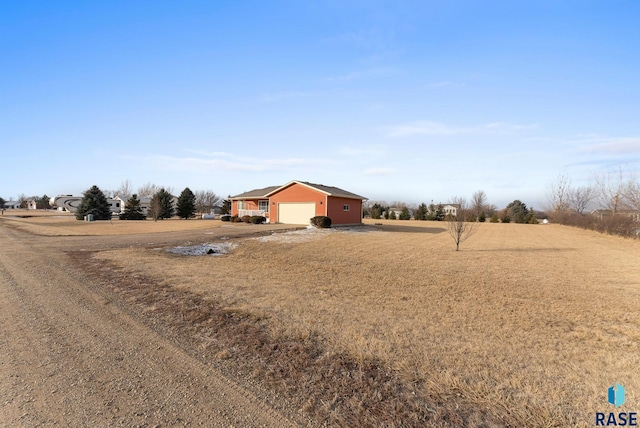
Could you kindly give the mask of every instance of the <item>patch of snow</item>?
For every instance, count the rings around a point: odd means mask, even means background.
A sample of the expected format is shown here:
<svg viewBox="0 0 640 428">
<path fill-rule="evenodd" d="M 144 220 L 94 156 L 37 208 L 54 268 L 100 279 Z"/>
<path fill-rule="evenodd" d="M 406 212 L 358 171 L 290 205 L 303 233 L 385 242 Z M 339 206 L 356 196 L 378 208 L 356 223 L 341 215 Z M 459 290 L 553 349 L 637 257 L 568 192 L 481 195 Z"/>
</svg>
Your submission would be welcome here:
<svg viewBox="0 0 640 428">
<path fill-rule="evenodd" d="M 283 232 L 274 231 L 271 235 L 253 238 L 261 242 L 269 242 L 292 243 L 303 242 L 323 237 L 329 235 L 339 233 L 358 233 L 378 231 L 377 229 L 366 226 L 341 226 L 329 228 L 319 228 L 309 225 L 305 229 Z"/>
<path fill-rule="evenodd" d="M 170 253 L 188 256 L 211 255 L 218 255 L 227 254 L 233 250 L 238 245 L 230 243 L 219 243 L 213 244 L 207 243 L 207 244 L 187 246 L 180 246 L 171 248 L 166 251 L 170 252 Z"/>
</svg>

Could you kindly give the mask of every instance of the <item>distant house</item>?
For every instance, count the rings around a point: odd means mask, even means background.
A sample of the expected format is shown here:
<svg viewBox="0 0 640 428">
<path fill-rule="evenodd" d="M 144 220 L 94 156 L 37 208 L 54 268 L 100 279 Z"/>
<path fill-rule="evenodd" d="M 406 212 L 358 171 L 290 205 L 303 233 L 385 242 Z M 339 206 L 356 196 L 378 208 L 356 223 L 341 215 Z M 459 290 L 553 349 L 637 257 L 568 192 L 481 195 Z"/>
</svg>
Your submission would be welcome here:
<svg viewBox="0 0 640 428">
<path fill-rule="evenodd" d="M 128 198 L 117 196 L 112 199 L 119 205 L 115 208 L 112 202 L 112 212 L 116 212 L 119 213 L 123 212 L 127 202 Z M 153 198 L 147 197 L 138 197 L 139 202 L 140 200 L 140 205 L 144 214 L 147 215 L 150 207 L 151 199 Z M 174 207 L 177 202 L 177 198 L 174 198 Z M 119 211 L 114 211 L 117 207 Z"/>
<path fill-rule="evenodd" d="M 58 211 L 62 211 L 76 213 L 82 199 L 82 196 L 65 195 L 61 195 L 50 198 L 50 203 L 51 207 L 57 209 Z M 110 206 L 110 210 L 112 214 L 119 214 L 123 207 L 122 200 L 115 198 L 107 198 L 107 202 L 108 202 Z"/>
<path fill-rule="evenodd" d="M 457 216 L 457 212 L 460 208 L 460 204 L 447 204 L 443 205 L 443 211 L 445 216 L 449 215 L 453 216 Z"/>
<path fill-rule="evenodd" d="M 19 209 L 20 207 L 20 202 L 18 201 L 5 201 L 4 205 L 4 209 Z"/>
<path fill-rule="evenodd" d="M 30 199 L 32 200 L 27 201 L 27 209 L 32 210 L 36 210 L 37 208 L 37 201 L 34 199 Z"/>
<path fill-rule="evenodd" d="M 272 186 L 253 190 L 231 197 L 231 214 L 239 216 L 249 215 L 251 216 L 258 215 L 266 217 L 268 222 L 273 223 L 296 224 L 309 224 L 311 218 L 317 216 L 328 216 L 334 225 L 361 224 L 362 218 L 363 202 L 366 198 L 336 187 L 300 181 L 293 181 L 281 186 Z"/>
<path fill-rule="evenodd" d="M 385 211 L 382 213 L 382 217 L 387 218 L 387 213 L 389 218 L 394 217 L 392 218 L 399 219 L 402 212 L 402 208 L 392 207 L 391 207 L 387 210 L 389 211 Z"/>
</svg>

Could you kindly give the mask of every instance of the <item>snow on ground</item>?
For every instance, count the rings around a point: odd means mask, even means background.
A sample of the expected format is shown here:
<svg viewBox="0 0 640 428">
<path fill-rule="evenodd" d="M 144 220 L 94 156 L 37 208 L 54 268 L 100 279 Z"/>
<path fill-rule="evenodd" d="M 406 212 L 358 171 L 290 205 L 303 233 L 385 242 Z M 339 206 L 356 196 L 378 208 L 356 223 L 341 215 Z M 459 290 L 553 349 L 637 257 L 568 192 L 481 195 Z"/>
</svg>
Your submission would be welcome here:
<svg viewBox="0 0 640 428">
<path fill-rule="evenodd" d="M 280 232 L 274 231 L 271 235 L 253 238 L 262 242 L 294 243 L 307 241 L 320 238 L 331 234 L 340 233 L 358 233 L 378 231 L 378 229 L 366 226 L 342 226 L 322 229 L 310 225 L 303 229 L 285 232 Z"/>
<path fill-rule="evenodd" d="M 218 255 L 227 254 L 238 245 L 230 243 L 224 242 L 226 243 L 218 243 L 214 244 L 208 243 L 199 245 L 185 246 L 180 246 L 171 248 L 166 251 L 174 254 L 194 256 L 203 255 Z"/>
<path fill-rule="evenodd" d="M 379 229 L 367 226 L 344 226 L 322 229 L 310 225 L 305 228 L 286 232 L 274 231 L 270 235 L 252 238 L 247 238 L 264 242 L 293 243 L 308 241 L 337 233 L 362 233 L 379 231 Z M 212 255 L 217 255 L 228 254 L 239 245 L 228 242 L 220 243 L 209 243 L 198 245 L 172 247 L 166 250 L 171 253 L 181 255 L 189 256 Z M 230 239 L 226 236 L 219 238 L 222 240 Z"/>
</svg>

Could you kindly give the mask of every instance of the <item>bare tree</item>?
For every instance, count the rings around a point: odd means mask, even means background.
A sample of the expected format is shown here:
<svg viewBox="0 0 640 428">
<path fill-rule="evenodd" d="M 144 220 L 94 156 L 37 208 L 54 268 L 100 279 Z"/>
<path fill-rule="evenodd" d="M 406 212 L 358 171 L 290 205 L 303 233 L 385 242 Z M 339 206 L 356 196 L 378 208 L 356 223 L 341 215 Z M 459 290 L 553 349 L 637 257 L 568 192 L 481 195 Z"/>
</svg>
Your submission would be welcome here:
<svg viewBox="0 0 640 428">
<path fill-rule="evenodd" d="M 558 214 L 562 214 L 569 210 L 570 204 L 570 195 L 571 191 L 570 189 L 571 181 L 565 171 L 556 177 L 548 186 L 548 194 L 547 192 L 548 205 L 547 209 L 552 212 Z"/>
<path fill-rule="evenodd" d="M 447 215 L 445 219 L 447 226 L 447 230 L 456 243 L 456 251 L 459 251 L 459 245 L 473 235 L 477 229 L 478 223 L 474 222 L 466 222 L 465 219 L 468 213 L 465 198 L 453 198 L 452 203 L 460 205 L 455 215 Z"/>
<path fill-rule="evenodd" d="M 156 185 L 149 182 L 139 188 L 137 193 L 139 197 L 146 197 L 150 198 L 158 192 L 161 188 L 161 186 Z"/>
<path fill-rule="evenodd" d="M 195 200 L 196 211 L 199 213 L 210 213 L 213 209 L 220 201 L 222 198 L 210 190 L 195 191 L 196 202 Z"/>
<path fill-rule="evenodd" d="M 159 190 L 156 194 L 152 195 L 148 211 L 148 215 L 152 217 L 155 223 L 161 216 L 163 208 L 161 199 L 158 194 Z"/>
<path fill-rule="evenodd" d="M 624 175 L 624 171 L 621 166 L 617 172 L 611 172 L 611 171 L 595 175 L 594 179 L 596 184 L 596 190 L 600 206 L 604 209 L 610 210 L 613 215 L 617 214 L 620 210 L 624 208 L 624 202 L 626 182 Z"/>
<path fill-rule="evenodd" d="M 640 212 L 640 183 L 636 175 L 630 175 L 625 188 L 625 198 L 628 203 L 630 207 L 639 212 Z"/>
<path fill-rule="evenodd" d="M 127 179 L 122 182 L 120 186 L 117 190 L 116 192 L 116 196 L 118 196 L 122 199 L 126 201 L 127 200 L 131 197 L 133 193 L 133 189 L 132 185 L 131 180 Z"/>
<path fill-rule="evenodd" d="M 485 211 L 485 207 L 487 203 L 487 198 L 486 193 L 482 190 L 477 190 L 472 196 L 472 201 L 471 210 L 476 215 L 476 219 L 480 219 L 482 212 Z"/>
<path fill-rule="evenodd" d="M 583 186 L 573 189 L 569 189 L 569 207 L 574 211 L 579 214 L 583 214 L 587 209 L 596 196 L 595 192 L 593 187 L 587 186 Z"/>
</svg>

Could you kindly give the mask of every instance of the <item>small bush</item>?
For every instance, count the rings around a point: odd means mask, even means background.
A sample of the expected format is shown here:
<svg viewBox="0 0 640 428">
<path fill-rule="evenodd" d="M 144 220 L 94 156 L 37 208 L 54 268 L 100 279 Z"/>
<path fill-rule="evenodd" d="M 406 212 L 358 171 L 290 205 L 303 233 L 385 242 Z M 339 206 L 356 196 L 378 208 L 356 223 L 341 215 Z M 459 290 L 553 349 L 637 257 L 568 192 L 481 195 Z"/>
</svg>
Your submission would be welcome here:
<svg viewBox="0 0 640 428">
<path fill-rule="evenodd" d="M 241 221 L 245 223 L 249 223 L 250 221 L 251 216 L 247 215 L 245 215 L 241 217 Z"/>
<path fill-rule="evenodd" d="M 249 222 L 253 224 L 262 224 L 266 222 L 266 218 L 263 216 L 252 216 L 249 218 Z M 243 220 L 244 222 L 244 218 L 243 216 Z"/>
<path fill-rule="evenodd" d="M 330 228 L 332 223 L 331 219 L 329 217 L 323 216 L 316 216 L 312 218 L 311 217 L 310 222 L 311 224 L 319 228 Z"/>
<path fill-rule="evenodd" d="M 222 215 L 220 218 L 220 220 L 226 222 L 230 222 L 232 218 L 230 215 Z"/>
<path fill-rule="evenodd" d="M 231 222 L 236 223 L 242 222 L 242 219 L 240 218 L 236 215 L 235 215 L 231 217 Z"/>
</svg>

